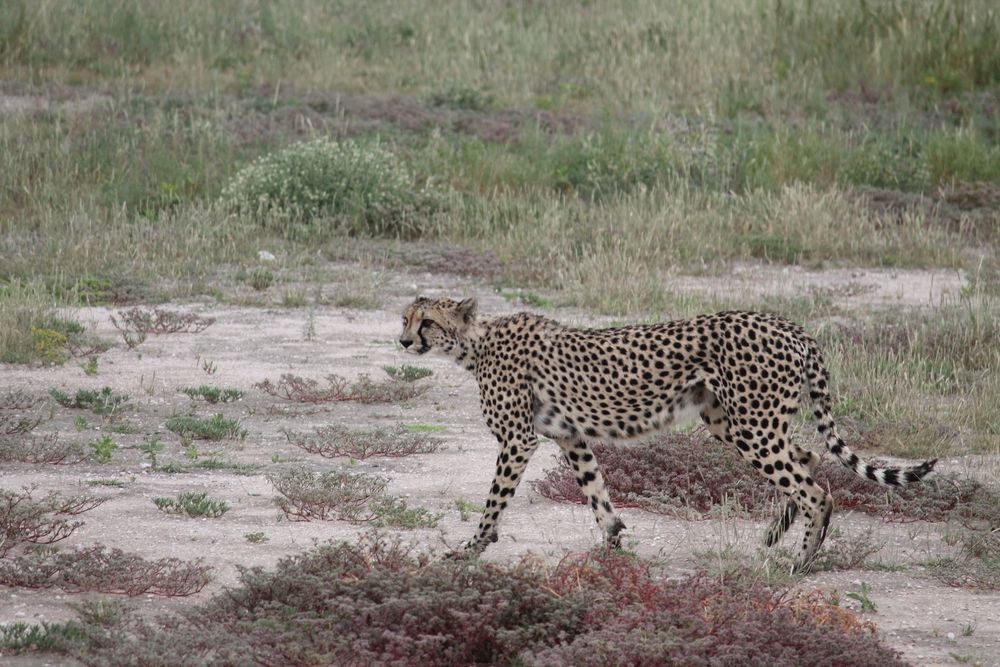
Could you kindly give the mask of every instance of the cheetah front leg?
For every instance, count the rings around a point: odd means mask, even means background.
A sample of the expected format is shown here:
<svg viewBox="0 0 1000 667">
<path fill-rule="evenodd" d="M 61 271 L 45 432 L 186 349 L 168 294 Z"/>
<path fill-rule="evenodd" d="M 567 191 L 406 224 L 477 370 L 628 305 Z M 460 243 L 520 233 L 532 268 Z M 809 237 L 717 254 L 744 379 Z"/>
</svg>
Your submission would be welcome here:
<svg viewBox="0 0 1000 667">
<path fill-rule="evenodd" d="M 489 544 L 498 541 L 498 525 L 502 514 L 512 499 L 526 467 L 539 443 L 532 424 L 530 391 L 525 387 L 513 397 L 500 402 L 494 402 L 494 397 L 484 391 L 482 397 L 488 425 L 500 444 L 494 479 L 485 503 L 485 508 L 475 536 L 465 544 L 454 556 L 479 555 Z M 503 414 L 492 414 L 488 407 L 499 404 L 506 408 Z"/>
<path fill-rule="evenodd" d="M 576 436 L 555 439 L 562 450 L 564 458 L 571 467 L 581 491 L 594 512 L 595 518 L 604 535 L 605 543 L 612 548 L 620 548 L 620 532 L 627 527 L 617 514 L 610 500 L 601 471 L 590 444 Z"/>
</svg>

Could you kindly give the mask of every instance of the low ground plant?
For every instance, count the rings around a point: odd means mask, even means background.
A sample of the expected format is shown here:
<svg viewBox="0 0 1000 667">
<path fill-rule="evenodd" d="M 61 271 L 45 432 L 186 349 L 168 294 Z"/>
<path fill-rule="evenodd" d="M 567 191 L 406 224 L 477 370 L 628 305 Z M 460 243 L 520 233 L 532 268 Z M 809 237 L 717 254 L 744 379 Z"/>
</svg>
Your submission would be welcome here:
<svg viewBox="0 0 1000 667">
<path fill-rule="evenodd" d="M 427 368 L 405 364 L 398 366 L 389 365 L 383 366 L 383 370 L 392 378 L 406 382 L 411 382 L 431 376 L 433 371 Z"/>
<path fill-rule="evenodd" d="M 356 524 L 365 523 L 409 528 L 434 526 L 440 517 L 420 508 L 408 508 L 404 500 L 387 493 L 388 480 L 374 475 L 335 471 L 313 472 L 303 467 L 295 467 L 269 474 L 268 479 L 280 495 L 275 497 L 275 502 L 286 518 L 295 521 L 326 520 L 338 520 Z"/>
<path fill-rule="evenodd" d="M 226 502 L 208 497 L 206 492 L 183 492 L 175 499 L 159 497 L 153 499 L 153 503 L 162 511 L 169 514 L 184 514 L 190 517 L 198 517 L 217 518 L 222 516 L 231 508 Z"/>
<path fill-rule="evenodd" d="M 381 457 L 396 458 L 419 454 L 433 453 L 441 447 L 440 441 L 420 433 L 412 433 L 402 428 L 365 430 L 366 431 L 352 430 L 342 426 L 318 427 L 311 433 L 282 430 L 289 442 L 309 453 L 320 455 L 327 458 L 346 457 L 361 460 L 371 457 Z"/>
<path fill-rule="evenodd" d="M 34 495 L 35 487 L 29 487 L 18 491 L 0 489 L 0 558 L 4 557 L 11 551 L 22 544 L 48 545 L 66 539 L 84 524 L 72 518 L 101 505 L 109 499 L 85 494 L 66 496 L 52 491 L 42 496 Z"/>
<path fill-rule="evenodd" d="M 37 652 L 49 652 L 58 650 L 67 644 L 71 644 L 82 640 L 83 636 L 77 624 L 73 622 L 59 623 L 43 621 L 38 624 L 30 624 L 19 621 L 10 624 L 0 625 L 0 655 L 18 655 Z"/>
<path fill-rule="evenodd" d="M 242 398 L 243 392 L 240 390 L 232 388 L 220 388 L 207 385 L 201 385 L 197 387 L 187 387 L 181 391 L 193 400 L 200 399 L 205 401 L 210 404 L 225 403 L 236 401 Z"/>
<path fill-rule="evenodd" d="M 380 536 L 367 536 L 361 544 L 333 543 L 282 560 L 275 571 L 242 570 L 240 585 L 190 610 L 149 621 L 134 615 L 111 627 L 82 623 L 87 640 L 68 649 L 86 664 L 162 664 L 164 654 L 180 664 L 199 661 L 221 666 L 251 654 L 261 664 L 420 664 L 429 666 L 495 664 L 600 666 L 643 664 L 766 664 L 782 667 L 798 665 L 806 653 L 814 662 L 853 666 L 905 664 L 896 652 L 882 645 L 873 625 L 830 603 L 818 592 L 794 593 L 765 586 L 749 577 L 714 577 L 699 573 L 676 579 L 662 578 L 642 559 L 603 552 L 569 556 L 552 568 L 530 558 L 508 564 L 433 559 Z"/>
<path fill-rule="evenodd" d="M 202 440 L 245 439 L 247 432 L 237 419 L 228 419 L 221 412 L 207 419 L 190 416 L 176 416 L 167 420 L 166 428 L 184 438 Z"/>
<path fill-rule="evenodd" d="M 90 410 L 96 414 L 104 416 L 114 416 L 129 407 L 129 396 L 122 394 L 117 394 L 109 387 L 105 387 L 99 391 L 80 389 L 72 397 L 57 389 L 51 389 L 50 396 L 60 405 L 67 408 Z"/>
<path fill-rule="evenodd" d="M 105 435 L 100 438 L 90 443 L 89 446 L 92 451 L 92 455 L 95 461 L 100 464 L 106 464 L 111 462 L 114 452 L 120 447 L 109 435 Z"/>
<path fill-rule="evenodd" d="M 316 404 L 331 402 L 350 401 L 362 403 L 387 403 L 407 401 L 424 393 L 428 388 L 390 378 L 382 382 L 373 381 L 367 374 L 360 374 L 356 381 L 352 383 L 342 376 L 334 374 L 326 376 L 326 384 L 322 385 L 318 380 L 304 378 L 290 374 L 283 374 L 277 382 L 273 383 L 268 379 L 253 385 L 269 395 L 294 402 Z"/>
<path fill-rule="evenodd" d="M 753 513 L 771 512 L 776 495 L 767 481 L 744 462 L 737 451 L 720 443 L 702 429 L 690 434 L 668 434 L 641 445 L 620 446 L 596 444 L 594 450 L 613 501 L 621 507 L 640 507 L 645 510 L 697 519 L 711 516 L 714 508 L 729 504 Z M 988 522 L 994 506 L 1000 507 L 1000 490 L 956 474 L 938 473 L 913 486 L 889 491 L 833 461 L 825 461 L 815 475 L 817 482 L 832 491 L 835 505 L 839 510 L 856 510 L 893 522 L 932 521 Z M 585 501 L 569 465 L 562 463 L 547 471 L 543 479 L 529 482 L 535 491 L 548 498 L 563 502 L 581 503 Z"/>
<path fill-rule="evenodd" d="M 53 548 L 35 549 L 18 556 L 0 561 L 0 584 L 25 588 L 58 588 L 68 593 L 93 592 L 117 594 L 133 597 L 141 595 L 154 595 L 168 597 L 184 597 L 196 593 L 209 583 L 211 568 L 198 561 L 190 562 L 172 558 L 148 560 L 136 554 L 108 548 L 102 545 L 96 545 L 88 548 L 60 551 Z"/>
</svg>

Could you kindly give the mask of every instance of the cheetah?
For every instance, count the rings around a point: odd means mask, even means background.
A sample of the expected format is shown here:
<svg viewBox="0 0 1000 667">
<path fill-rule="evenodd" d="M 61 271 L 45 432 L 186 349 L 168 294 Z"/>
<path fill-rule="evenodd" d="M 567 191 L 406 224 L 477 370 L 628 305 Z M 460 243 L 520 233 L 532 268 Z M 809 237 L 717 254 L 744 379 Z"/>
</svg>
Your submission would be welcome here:
<svg viewBox="0 0 1000 667">
<path fill-rule="evenodd" d="M 715 438 L 732 447 L 785 496 L 784 507 L 765 533 L 765 545 L 773 546 L 801 513 L 807 523 L 794 566 L 797 571 L 806 570 L 824 540 L 833 507 L 832 496 L 813 479 L 820 456 L 791 442 L 790 423 L 800 407 L 810 407 L 827 448 L 842 464 L 871 481 L 890 487 L 916 483 L 932 471 L 937 459 L 907 468 L 877 468 L 857 457 L 838 435 L 831 413 L 828 374 L 815 341 L 798 325 L 771 313 L 730 311 L 656 324 L 600 329 L 571 328 L 530 312 L 491 317 L 478 314 L 476 300 L 431 299 L 420 297 L 405 309 L 400 345 L 418 356 L 433 350 L 449 357 L 476 376 L 484 419 L 499 443 L 496 472 L 476 534 L 456 553 L 475 556 L 498 539 L 497 527 L 503 512 L 511 501 L 541 435 L 556 441 L 591 507 L 606 544 L 618 549 L 624 524 L 612 505 L 590 440 L 625 441 L 641 439 L 668 427 L 684 412 L 695 411 Z"/>
</svg>

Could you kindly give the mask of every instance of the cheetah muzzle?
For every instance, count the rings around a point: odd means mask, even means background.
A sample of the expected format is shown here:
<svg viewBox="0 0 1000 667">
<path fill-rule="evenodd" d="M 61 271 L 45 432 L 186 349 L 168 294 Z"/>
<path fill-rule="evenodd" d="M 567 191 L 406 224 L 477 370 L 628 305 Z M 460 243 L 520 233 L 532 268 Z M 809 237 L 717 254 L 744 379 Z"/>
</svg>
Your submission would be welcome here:
<svg viewBox="0 0 1000 667">
<path fill-rule="evenodd" d="M 497 539 L 498 520 L 511 500 L 542 434 L 558 443 L 610 546 L 618 546 L 623 524 L 612 505 L 590 440 L 622 441 L 643 438 L 669 427 L 683 411 L 695 409 L 709 431 L 719 440 L 733 447 L 786 497 L 784 507 L 764 536 L 768 547 L 778 542 L 800 513 L 807 523 L 796 561 L 796 570 L 807 569 L 825 538 L 833 506 L 832 497 L 813 478 L 821 457 L 792 443 L 789 426 L 800 407 L 810 407 L 829 452 L 858 475 L 890 488 L 918 482 L 934 469 L 935 459 L 907 468 L 878 468 L 860 459 L 839 437 L 830 411 L 829 376 L 815 341 L 799 326 L 771 313 L 729 311 L 658 324 L 606 329 L 575 329 L 531 313 L 491 317 L 478 314 L 476 301 L 418 298 L 404 310 L 401 345 L 419 355 L 431 350 L 445 354 L 476 376 L 485 422 L 500 444 L 495 476 L 477 532 L 460 553 L 475 556 Z"/>
</svg>

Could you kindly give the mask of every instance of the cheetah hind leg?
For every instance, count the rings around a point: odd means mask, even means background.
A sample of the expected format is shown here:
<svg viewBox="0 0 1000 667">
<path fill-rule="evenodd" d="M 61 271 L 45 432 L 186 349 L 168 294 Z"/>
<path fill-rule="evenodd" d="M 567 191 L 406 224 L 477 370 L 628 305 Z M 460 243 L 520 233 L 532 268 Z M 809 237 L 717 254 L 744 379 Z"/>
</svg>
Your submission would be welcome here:
<svg viewBox="0 0 1000 667">
<path fill-rule="evenodd" d="M 782 511 L 779 515 L 771 524 L 765 534 L 765 547 L 771 547 L 778 543 L 796 518 L 798 513 L 798 505 L 790 498 L 785 501 Z M 815 476 L 815 471 L 821 460 L 819 456 L 813 452 L 796 447 L 793 456 L 808 469 L 810 476 Z"/>
</svg>

